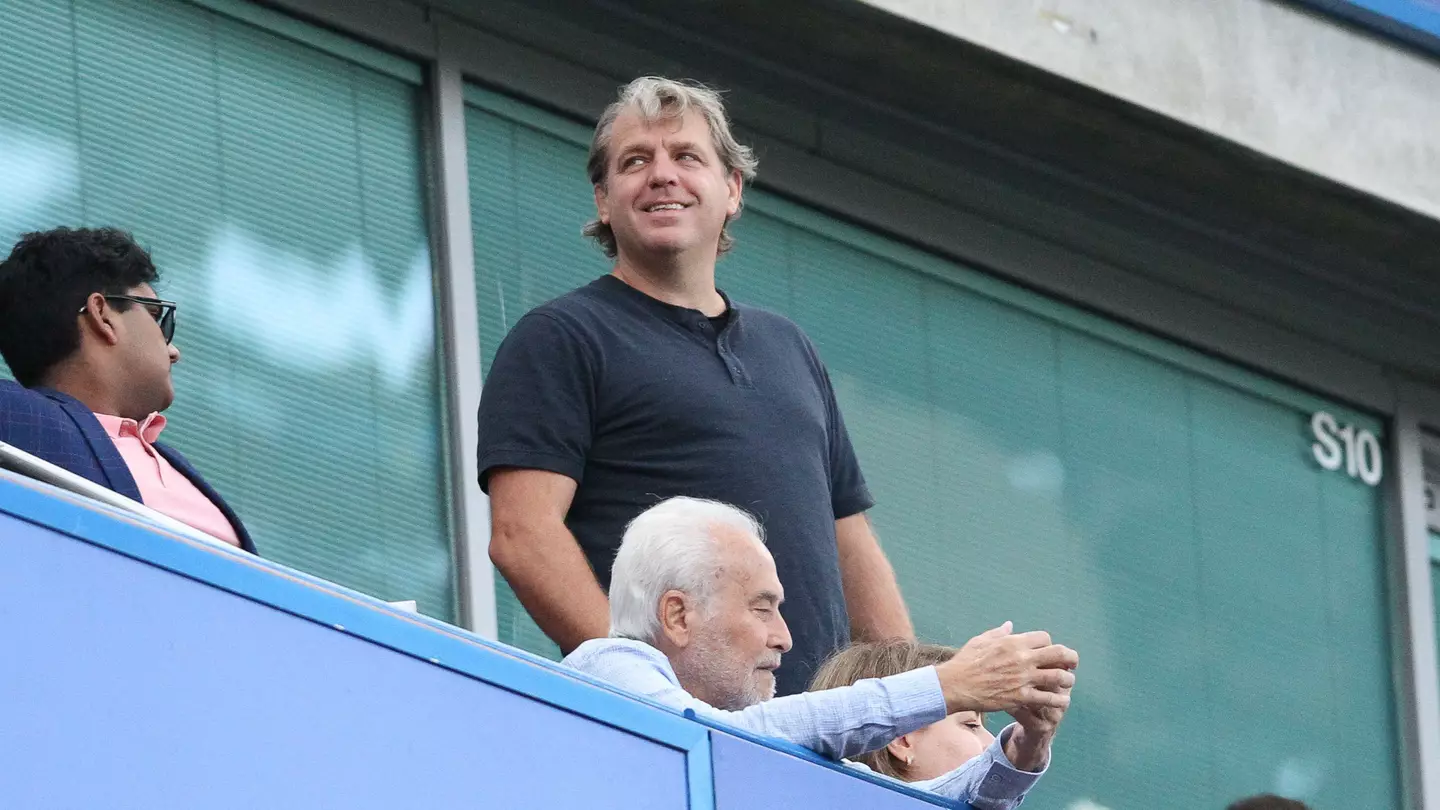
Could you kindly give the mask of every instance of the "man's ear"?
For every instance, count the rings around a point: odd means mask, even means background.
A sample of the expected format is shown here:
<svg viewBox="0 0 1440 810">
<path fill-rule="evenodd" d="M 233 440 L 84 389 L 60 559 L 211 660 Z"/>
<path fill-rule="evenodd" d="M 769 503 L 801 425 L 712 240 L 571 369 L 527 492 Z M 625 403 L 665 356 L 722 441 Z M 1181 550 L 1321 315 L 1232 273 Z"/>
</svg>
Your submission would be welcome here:
<svg viewBox="0 0 1440 810">
<path fill-rule="evenodd" d="M 679 649 L 687 647 L 692 639 L 694 630 L 693 623 L 694 613 L 692 609 L 693 605 L 688 595 L 681 591 L 672 589 L 664 593 L 659 601 L 658 610 L 662 634 L 666 637 L 670 644 Z"/>
<path fill-rule="evenodd" d="M 107 345 L 116 345 L 119 340 L 117 328 L 117 317 L 119 313 L 101 293 L 92 293 L 88 297 L 83 311 L 80 316 L 82 336 L 88 332 Z"/>
<path fill-rule="evenodd" d="M 739 213 L 743 198 L 743 175 L 739 169 L 733 169 L 727 179 L 727 220 L 735 217 Z"/>
<path fill-rule="evenodd" d="M 886 750 L 899 761 L 908 765 L 913 761 L 915 749 L 914 741 L 911 734 L 906 734 L 894 739 L 886 746 Z"/>
<path fill-rule="evenodd" d="M 607 194 L 603 186 L 598 184 L 594 186 L 594 196 L 597 213 L 597 219 L 603 224 L 610 225 L 610 207 Z"/>
</svg>

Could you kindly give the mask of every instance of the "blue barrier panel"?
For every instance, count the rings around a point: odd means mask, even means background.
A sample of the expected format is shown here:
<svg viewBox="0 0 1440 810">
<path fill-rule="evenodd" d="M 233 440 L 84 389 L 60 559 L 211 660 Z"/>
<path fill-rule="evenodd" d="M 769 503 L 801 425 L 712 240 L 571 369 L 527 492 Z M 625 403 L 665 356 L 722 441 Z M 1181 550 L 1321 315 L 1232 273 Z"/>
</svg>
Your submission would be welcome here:
<svg viewBox="0 0 1440 810">
<path fill-rule="evenodd" d="M 161 535 L 133 520 L 0 477 L 0 805 L 9 810 L 64 808 L 440 808 L 515 807 L 710 808 L 708 737 L 699 725 L 427 624 L 357 595 L 242 555 Z M 234 594 L 202 578 L 244 587 L 274 605 Z"/>
<path fill-rule="evenodd" d="M 971 805 L 944 798 L 877 774 L 836 762 L 800 746 L 761 736 L 701 717 L 687 708 L 683 716 L 714 729 L 711 744 L 717 806 L 721 806 L 719 797 L 724 792 L 728 807 L 744 806 L 734 802 L 761 798 L 754 793 L 755 786 L 743 784 L 746 779 L 801 777 L 798 783 L 788 781 L 777 791 L 777 795 L 790 796 L 794 790 L 808 791 L 819 787 L 827 791 L 840 791 L 855 801 L 880 802 L 873 806 L 918 809 L 929 804 L 960 810 L 973 810 Z M 747 769 L 756 766 L 751 757 L 766 759 L 753 774 L 747 775 Z M 881 798 L 869 799 L 877 789 L 887 796 Z M 737 747 L 734 742 L 748 743 L 752 748 Z M 723 776 L 721 770 L 722 756 L 724 760 Z"/>
<path fill-rule="evenodd" d="M 940 802 L 934 797 L 846 769 L 794 746 L 726 732 L 590 680 L 558 665 L 251 555 L 169 534 L 129 514 L 0 470 L 0 810 L 238 808 L 480 808 L 491 807 L 680 808 L 829 807 L 920 808 Z"/>
<path fill-rule="evenodd" d="M 820 763 L 811 757 L 782 752 L 741 736 L 716 730 L 711 732 L 711 744 L 716 810 L 745 810 L 768 807 L 806 807 L 865 808 L 869 810 L 921 810 L 941 802 L 936 796 L 927 801 L 876 782 L 858 778 L 841 770 L 845 767 Z"/>
</svg>

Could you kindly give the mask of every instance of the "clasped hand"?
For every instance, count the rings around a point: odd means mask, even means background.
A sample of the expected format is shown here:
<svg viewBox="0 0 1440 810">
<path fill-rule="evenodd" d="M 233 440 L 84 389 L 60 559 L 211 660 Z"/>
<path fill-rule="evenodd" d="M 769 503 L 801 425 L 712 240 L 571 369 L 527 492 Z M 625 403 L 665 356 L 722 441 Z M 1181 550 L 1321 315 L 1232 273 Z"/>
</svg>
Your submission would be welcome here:
<svg viewBox="0 0 1440 810">
<path fill-rule="evenodd" d="M 1069 705 L 1079 654 L 1064 645 L 1055 644 L 1044 630 L 1013 634 L 1011 622 L 1006 623 L 973 638 L 949 661 L 936 667 L 949 712 L 970 711 L 1007 711 L 1020 724 L 1007 741 L 1006 754 L 1018 769 L 1039 771 L 1048 761 L 1049 745 Z"/>
</svg>

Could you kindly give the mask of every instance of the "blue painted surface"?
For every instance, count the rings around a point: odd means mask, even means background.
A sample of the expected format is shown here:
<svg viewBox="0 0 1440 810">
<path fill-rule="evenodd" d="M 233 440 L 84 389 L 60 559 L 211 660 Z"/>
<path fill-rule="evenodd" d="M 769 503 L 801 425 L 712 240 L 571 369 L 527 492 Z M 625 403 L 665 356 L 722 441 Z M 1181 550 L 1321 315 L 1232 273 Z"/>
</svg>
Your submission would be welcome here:
<svg viewBox="0 0 1440 810">
<path fill-rule="evenodd" d="M 7 810 L 67 808 L 306 808 L 481 807 L 694 808 L 777 806 L 921 807 L 923 794 L 856 775 L 807 751 L 726 734 L 545 661 L 261 559 L 162 533 L 127 514 L 0 472 L 0 764 L 0 806 Z"/>
<path fill-rule="evenodd" d="M 910 810 L 944 803 L 935 796 L 924 802 L 908 791 L 899 791 L 875 781 L 859 779 L 845 771 L 844 767 L 818 761 L 810 756 L 778 752 L 751 739 L 714 729 L 710 734 L 715 780 L 715 810 L 746 810 L 769 807 L 865 808 L 869 810 Z"/>
<path fill-rule="evenodd" d="M 703 731 L 672 712 L 654 709 L 554 663 L 507 646 L 485 640 L 437 620 L 397 610 L 379 600 L 253 556 L 162 534 L 126 515 L 75 497 L 57 497 L 49 487 L 0 476 L 0 510 L 145 562 L 328 626 L 339 625 L 351 634 L 571 710 L 677 748 L 689 748 L 704 739 Z"/>
<path fill-rule="evenodd" d="M 915 789 L 878 775 L 856 769 L 826 758 L 810 750 L 797 745 L 763 737 L 700 717 L 691 710 L 685 710 L 685 716 L 711 728 L 713 734 L 747 742 L 821 769 L 833 772 L 843 780 L 851 781 L 858 780 L 878 787 L 889 793 L 894 793 L 915 800 L 910 804 L 901 806 L 914 807 L 927 804 L 943 806 L 968 808 L 970 805 L 955 805 L 933 794 Z M 714 755 L 712 741 L 712 760 Z"/>
<path fill-rule="evenodd" d="M 392 808 L 422 805 L 432 808 L 521 807 L 677 808 L 689 803 L 686 753 L 369 642 L 6 516 L 0 515 L 0 621 L 6 646 L 0 681 L 5 707 L 0 743 L 0 792 L 5 808 Z M 644 779 L 614 779 L 617 771 L 633 770 Z"/>
<path fill-rule="evenodd" d="M 1305 3 L 1342 16 L 1423 48 L 1440 53 L 1440 0 L 1300 0 Z"/>
</svg>

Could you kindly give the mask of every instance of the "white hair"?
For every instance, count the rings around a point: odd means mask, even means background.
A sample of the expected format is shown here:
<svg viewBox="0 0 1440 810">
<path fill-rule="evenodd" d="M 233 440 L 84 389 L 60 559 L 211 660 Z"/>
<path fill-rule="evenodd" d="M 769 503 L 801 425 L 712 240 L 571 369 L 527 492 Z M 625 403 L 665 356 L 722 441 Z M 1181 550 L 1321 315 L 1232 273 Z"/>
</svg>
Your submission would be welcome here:
<svg viewBox="0 0 1440 810">
<path fill-rule="evenodd" d="M 667 499 L 641 513 L 627 526 L 612 568 L 609 596 L 610 604 L 611 636 L 653 642 L 660 636 L 659 601 L 668 590 L 679 590 L 693 597 L 703 606 L 711 599 L 719 572 L 717 546 L 711 530 L 717 526 L 727 526 L 742 531 L 764 543 L 763 529 L 753 516 L 741 509 L 721 502 L 681 496 Z"/>
</svg>

